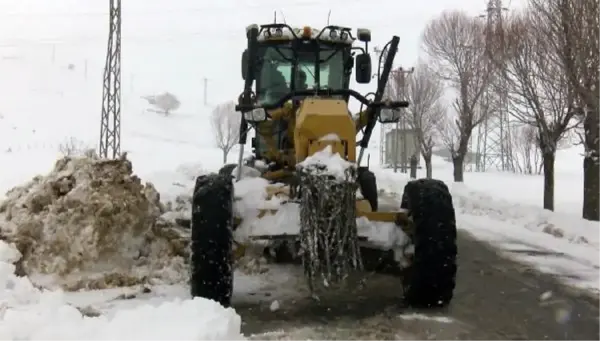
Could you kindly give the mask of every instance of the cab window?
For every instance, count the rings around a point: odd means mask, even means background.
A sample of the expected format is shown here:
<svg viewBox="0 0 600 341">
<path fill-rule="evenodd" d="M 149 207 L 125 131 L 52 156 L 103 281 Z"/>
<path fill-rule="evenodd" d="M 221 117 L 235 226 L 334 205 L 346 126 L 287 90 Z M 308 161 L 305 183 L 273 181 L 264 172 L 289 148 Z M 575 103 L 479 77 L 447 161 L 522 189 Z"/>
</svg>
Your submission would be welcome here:
<svg viewBox="0 0 600 341">
<path fill-rule="evenodd" d="M 302 51 L 297 53 L 298 63 L 296 66 L 296 71 L 295 84 L 291 84 L 294 67 L 292 60 L 294 59 L 294 53 L 289 46 L 270 46 L 263 49 L 262 60 L 259 76 L 257 80 L 258 100 L 260 104 L 274 103 L 293 89 L 313 89 L 316 87 L 315 66 L 316 62 L 314 53 L 307 51 Z M 320 62 L 319 67 L 320 89 L 340 89 L 344 87 L 344 55 L 342 50 L 325 49 L 320 52 L 319 58 Z"/>
</svg>

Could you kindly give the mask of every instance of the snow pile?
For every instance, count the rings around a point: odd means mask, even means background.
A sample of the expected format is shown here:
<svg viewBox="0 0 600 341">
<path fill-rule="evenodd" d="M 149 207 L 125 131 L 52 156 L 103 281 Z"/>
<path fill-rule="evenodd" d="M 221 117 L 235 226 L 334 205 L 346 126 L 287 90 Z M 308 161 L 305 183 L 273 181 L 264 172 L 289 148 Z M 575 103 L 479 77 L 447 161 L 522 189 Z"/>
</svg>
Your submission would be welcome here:
<svg viewBox="0 0 600 341">
<path fill-rule="evenodd" d="M 68 290 L 76 290 L 82 288 L 102 288 L 133 285 L 142 282 L 157 283 L 170 283 L 182 281 L 187 277 L 185 263 L 188 237 L 185 232 L 160 218 L 165 208 L 160 203 L 159 194 L 150 183 L 143 185 L 140 179 L 132 173 L 132 165 L 127 159 L 111 160 L 98 160 L 87 158 L 66 158 L 57 161 L 53 170 L 47 176 L 38 176 L 28 183 L 8 191 L 6 200 L 0 204 L 0 235 L 4 239 L 14 243 L 23 256 L 18 265 L 19 274 L 26 274 L 36 283 L 42 285 L 57 284 Z"/>
<path fill-rule="evenodd" d="M 244 178 L 234 184 L 236 201 L 234 207 L 235 214 L 242 219 L 240 225 L 234 232 L 236 242 L 246 242 L 253 236 L 291 235 L 298 236 L 300 232 L 300 208 L 298 203 L 288 202 L 288 196 L 283 184 L 271 184 L 263 178 Z M 410 239 L 402 230 L 393 223 L 370 221 L 364 217 L 358 217 L 357 222 L 358 236 L 368 238 L 368 243 L 374 247 L 387 250 L 393 250 L 401 259 L 406 253 L 410 253 Z M 260 210 L 266 210 L 265 214 L 260 214 Z"/>
<path fill-rule="evenodd" d="M 25 277 L 16 277 L 14 264 L 21 256 L 15 247 L 0 240 L 0 340 L 115 340 L 119 339 L 138 340 L 224 340 L 244 339 L 241 333 L 241 318 L 230 308 L 226 309 L 214 301 L 197 298 L 190 300 L 176 300 L 156 306 L 147 305 L 127 310 L 119 310 L 110 318 L 105 316 L 91 317 L 84 316 L 77 308 L 67 304 L 62 291 L 40 291 Z"/>
<path fill-rule="evenodd" d="M 565 239 L 574 244 L 586 244 L 600 250 L 598 223 L 581 219 L 575 219 L 571 216 L 549 211 L 536 207 L 513 203 L 493 197 L 487 194 L 468 189 L 464 184 L 453 183 L 451 189 L 457 213 L 479 216 L 484 216 L 496 220 L 507 222 L 517 226 L 522 226 L 531 231 L 547 233 L 557 238 Z"/>
<path fill-rule="evenodd" d="M 234 183 L 235 200 L 234 211 L 236 216 L 242 218 L 241 223 L 235 232 L 235 237 L 238 242 L 246 242 L 251 235 L 261 235 L 284 234 L 284 229 L 291 228 L 291 233 L 295 234 L 299 229 L 299 218 L 293 214 L 290 215 L 284 210 L 279 211 L 283 203 L 287 198 L 283 184 L 270 184 L 268 180 L 256 177 L 248 177 Z M 274 214 L 267 214 L 260 216 L 260 210 L 273 210 Z"/>
<path fill-rule="evenodd" d="M 186 226 L 184 222 L 189 220 L 191 216 L 191 208 L 192 196 L 196 178 L 209 172 L 199 163 L 186 163 L 179 165 L 174 171 L 168 171 L 152 172 L 143 178 L 150 179 L 161 195 L 161 202 L 164 203 L 165 213 L 161 214 L 161 219 L 175 225 Z"/>
<path fill-rule="evenodd" d="M 308 157 L 297 165 L 297 167 L 304 168 L 315 168 L 323 171 L 339 180 L 344 181 L 348 178 L 347 173 L 348 169 L 354 168 L 355 164 L 343 159 L 339 153 L 334 153 L 331 146 L 329 145 L 322 150 L 319 151 Z"/>
<path fill-rule="evenodd" d="M 365 217 L 359 217 L 357 220 L 358 235 L 368 237 L 369 242 L 380 248 L 388 250 L 400 246 L 404 246 L 410 243 L 410 238 L 397 226 L 393 223 L 387 222 L 370 221 Z"/>
</svg>

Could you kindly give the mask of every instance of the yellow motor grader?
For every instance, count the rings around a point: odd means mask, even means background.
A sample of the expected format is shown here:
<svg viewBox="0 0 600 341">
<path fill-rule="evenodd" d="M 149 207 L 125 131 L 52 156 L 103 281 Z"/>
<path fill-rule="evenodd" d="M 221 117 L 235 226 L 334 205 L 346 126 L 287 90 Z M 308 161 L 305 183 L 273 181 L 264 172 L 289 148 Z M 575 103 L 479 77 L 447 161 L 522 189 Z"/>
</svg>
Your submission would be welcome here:
<svg viewBox="0 0 600 341">
<path fill-rule="evenodd" d="M 295 246 L 293 258 L 301 260 L 311 290 L 314 283 L 342 281 L 351 271 L 363 270 L 387 272 L 401 276 L 405 303 L 412 306 L 427 307 L 445 306 L 451 301 L 455 284 L 457 247 L 455 215 L 451 196 L 446 185 L 439 180 L 421 179 L 406 183 L 399 207 L 395 210 L 380 209 L 376 179 L 367 166 L 360 166 L 377 120 L 383 124 L 397 121 L 408 102 L 384 100 L 383 96 L 400 40 L 396 35 L 388 42 L 378 60 L 377 87 L 371 99 L 349 88 L 353 70 L 357 84 L 369 84 L 372 79 L 372 64 L 368 46 L 372 36 L 368 29 L 357 29 L 356 34 L 348 27 L 329 26 L 319 29 L 309 27 L 293 28 L 285 24 L 252 25 L 247 28 L 247 47 L 242 55 L 241 68 L 244 90 L 235 109 L 240 113 L 239 159 L 237 164 L 224 166 L 218 173 L 200 176 L 196 180 L 192 202 L 190 279 L 191 295 L 216 300 L 225 306 L 231 305 L 233 283 L 234 233 L 244 218 L 235 216 L 235 181 L 243 181 L 243 167 L 254 168 L 258 175 L 274 185 L 265 191 L 271 195 L 285 195 L 285 204 L 299 206 L 298 233 L 252 237 L 279 240 L 284 239 Z M 375 248 L 357 233 L 357 218 L 373 222 L 386 222 L 409 236 L 413 251 L 408 265 L 400 263 L 393 250 Z M 341 174 L 334 174 L 327 163 L 312 162 L 316 155 L 327 152 L 345 165 Z M 253 153 L 250 159 L 243 158 L 247 135 L 250 128 L 257 132 L 252 140 Z M 361 109 L 355 116 L 349 111 L 348 104 L 351 97 L 361 103 Z M 274 214 L 273 210 L 260 210 L 259 215 Z"/>
</svg>

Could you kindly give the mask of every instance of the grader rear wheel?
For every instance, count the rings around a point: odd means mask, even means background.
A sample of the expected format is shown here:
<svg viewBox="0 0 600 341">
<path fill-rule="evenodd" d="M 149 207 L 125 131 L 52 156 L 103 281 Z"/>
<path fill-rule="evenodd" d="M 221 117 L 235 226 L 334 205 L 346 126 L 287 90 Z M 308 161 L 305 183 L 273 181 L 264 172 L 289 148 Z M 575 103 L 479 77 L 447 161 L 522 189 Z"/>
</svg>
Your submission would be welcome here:
<svg viewBox="0 0 600 341">
<path fill-rule="evenodd" d="M 378 192 L 376 178 L 374 173 L 366 168 L 360 167 L 358 170 L 357 182 L 359 186 L 360 191 L 364 199 L 368 201 L 371 207 L 374 212 L 378 211 Z"/>
<path fill-rule="evenodd" d="M 457 253 L 456 239 L 457 235 L 455 215 L 452 199 L 447 186 L 439 180 L 421 179 L 410 182 L 405 186 L 402 201 L 402 208 L 408 209 L 414 224 L 414 231 L 411 237 L 415 248 L 413 260 L 411 266 L 407 268 L 403 277 L 404 300 L 407 305 L 420 308 L 443 307 L 449 304 L 453 296 L 457 267 L 456 261 Z"/>
<path fill-rule="evenodd" d="M 218 171 L 219 175 L 225 175 L 229 176 L 234 174 L 233 173 L 234 170 L 237 166 L 237 164 L 226 164 Z"/>
</svg>

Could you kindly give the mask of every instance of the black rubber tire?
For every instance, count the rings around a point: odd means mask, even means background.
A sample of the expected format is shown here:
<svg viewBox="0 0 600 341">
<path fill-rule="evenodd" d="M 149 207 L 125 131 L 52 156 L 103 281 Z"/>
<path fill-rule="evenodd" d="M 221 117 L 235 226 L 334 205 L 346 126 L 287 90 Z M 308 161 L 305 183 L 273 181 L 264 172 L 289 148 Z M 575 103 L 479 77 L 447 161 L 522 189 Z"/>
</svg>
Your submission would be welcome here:
<svg viewBox="0 0 600 341">
<path fill-rule="evenodd" d="M 226 307 L 230 307 L 233 288 L 233 257 L 232 253 L 233 243 L 232 229 L 233 221 L 233 185 L 231 177 L 214 174 L 199 176 L 196 180 L 192 201 L 190 278 L 191 297 L 201 297 L 216 301 Z"/>
<path fill-rule="evenodd" d="M 456 242 L 457 234 L 455 214 L 451 195 L 447 187 L 442 181 L 429 179 L 412 180 L 405 186 L 402 201 L 402 207 L 408 209 L 414 223 L 414 229 L 412 237 L 415 251 L 411 266 L 406 269 L 403 277 L 404 301 L 409 306 L 419 308 L 446 307 L 452 299 L 455 286 L 457 267 L 457 246 Z"/>
<path fill-rule="evenodd" d="M 375 212 L 378 210 L 378 191 L 376 179 L 375 174 L 366 168 L 360 167 L 358 171 L 357 181 L 359 186 L 360 191 L 364 199 L 370 203 L 372 211 Z"/>
<path fill-rule="evenodd" d="M 237 164 L 226 164 L 219 170 L 218 174 L 221 175 L 233 176 L 233 171 L 237 166 Z"/>
</svg>

